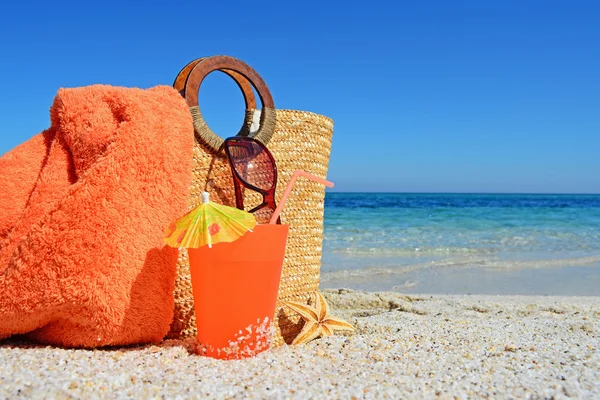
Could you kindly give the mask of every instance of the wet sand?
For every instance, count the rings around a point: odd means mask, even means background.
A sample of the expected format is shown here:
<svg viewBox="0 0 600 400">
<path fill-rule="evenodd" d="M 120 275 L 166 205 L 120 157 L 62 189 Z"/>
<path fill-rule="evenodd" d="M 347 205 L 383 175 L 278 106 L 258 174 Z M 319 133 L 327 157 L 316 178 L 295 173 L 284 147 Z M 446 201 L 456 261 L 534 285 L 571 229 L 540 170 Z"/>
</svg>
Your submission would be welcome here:
<svg viewBox="0 0 600 400">
<path fill-rule="evenodd" d="M 569 266 L 549 266 L 539 262 L 532 263 L 526 267 L 517 267 L 502 263 L 491 266 L 484 263 L 480 265 L 469 262 L 463 266 L 455 265 L 445 267 L 438 264 L 416 264 L 412 266 L 396 266 L 365 268 L 350 270 L 323 272 L 321 278 L 321 288 L 347 288 L 371 291 L 390 291 L 407 294 L 455 294 L 569 296 L 600 296 L 600 265 L 594 258 L 587 265 L 584 259 L 580 260 L 581 265 Z"/>
</svg>

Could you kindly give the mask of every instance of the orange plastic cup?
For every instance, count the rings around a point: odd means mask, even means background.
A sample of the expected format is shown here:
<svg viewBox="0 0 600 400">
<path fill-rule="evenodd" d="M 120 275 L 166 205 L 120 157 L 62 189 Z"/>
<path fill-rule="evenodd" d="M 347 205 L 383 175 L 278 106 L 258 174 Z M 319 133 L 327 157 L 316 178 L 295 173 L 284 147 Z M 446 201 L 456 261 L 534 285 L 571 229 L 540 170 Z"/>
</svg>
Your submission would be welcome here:
<svg viewBox="0 0 600 400">
<path fill-rule="evenodd" d="M 197 340 L 203 355 L 223 359 L 237 359 L 251 357 L 269 348 L 273 332 L 273 319 L 275 312 L 289 225 L 259 224 L 253 231 L 230 243 L 216 243 L 210 249 L 206 246 L 196 249 L 188 248 L 197 327 L 198 331 Z"/>
</svg>

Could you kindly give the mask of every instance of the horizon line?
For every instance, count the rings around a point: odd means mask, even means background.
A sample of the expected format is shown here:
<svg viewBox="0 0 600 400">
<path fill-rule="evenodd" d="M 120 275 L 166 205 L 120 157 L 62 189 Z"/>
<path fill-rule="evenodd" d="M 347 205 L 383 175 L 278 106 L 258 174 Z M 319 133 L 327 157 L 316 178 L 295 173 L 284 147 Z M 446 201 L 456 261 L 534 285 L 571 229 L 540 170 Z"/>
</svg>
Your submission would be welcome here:
<svg viewBox="0 0 600 400">
<path fill-rule="evenodd" d="M 430 191 L 417 192 L 409 191 L 343 191 L 329 190 L 326 192 L 333 193 L 344 193 L 365 194 L 369 193 L 388 194 L 462 194 L 485 195 L 600 195 L 600 192 L 594 192 L 596 193 L 589 192 L 585 193 L 585 192 L 574 193 L 568 192 L 559 193 L 547 192 L 457 192 L 448 192 L 442 191 L 438 192 Z"/>
</svg>

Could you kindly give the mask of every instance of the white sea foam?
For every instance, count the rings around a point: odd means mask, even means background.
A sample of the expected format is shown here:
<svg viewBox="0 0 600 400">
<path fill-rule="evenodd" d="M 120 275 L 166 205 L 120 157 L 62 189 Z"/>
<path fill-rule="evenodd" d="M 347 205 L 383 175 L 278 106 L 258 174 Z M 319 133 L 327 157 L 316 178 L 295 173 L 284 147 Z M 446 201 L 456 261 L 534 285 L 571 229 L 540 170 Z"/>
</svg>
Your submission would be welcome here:
<svg viewBox="0 0 600 400">
<path fill-rule="evenodd" d="M 350 269 L 343 269 L 332 271 L 326 271 L 321 274 L 321 281 L 325 282 L 351 278 L 366 279 L 381 278 L 402 275 L 421 270 L 432 269 L 451 269 L 455 270 L 479 268 L 503 270 L 533 269 L 548 268 L 556 268 L 578 266 L 600 266 L 600 254 L 591 256 L 556 259 L 516 260 L 502 260 L 487 258 L 482 258 L 472 257 L 439 261 L 434 261 L 409 265 L 391 265 L 383 267 L 377 267 L 369 266 L 364 268 Z"/>
</svg>

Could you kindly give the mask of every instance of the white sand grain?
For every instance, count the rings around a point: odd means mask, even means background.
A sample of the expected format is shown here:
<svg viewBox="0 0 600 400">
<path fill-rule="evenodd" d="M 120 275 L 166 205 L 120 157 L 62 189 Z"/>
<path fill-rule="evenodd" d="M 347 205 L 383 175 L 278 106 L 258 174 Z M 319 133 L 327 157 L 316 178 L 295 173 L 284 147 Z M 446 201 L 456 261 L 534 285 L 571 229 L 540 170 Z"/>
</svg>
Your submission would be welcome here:
<svg viewBox="0 0 600 400">
<path fill-rule="evenodd" d="M 274 398 L 448 398 L 600 398 L 600 297 L 403 296 L 395 293 L 372 293 L 344 290 L 325 290 L 334 315 L 347 319 L 357 327 L 357 334 L 319 339 L 306 345 L 282 347 L 265 352 L 254 358 L 237 361 L 221 361 L 190 354 L 192 341 L 166 341 L 160 345 L 106 350 L 73 350 L 31 345 L 13 339 L 0 344 L 0 398 Z"/>
</svg>

